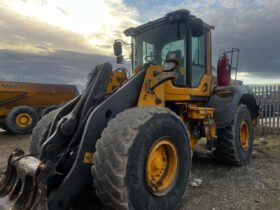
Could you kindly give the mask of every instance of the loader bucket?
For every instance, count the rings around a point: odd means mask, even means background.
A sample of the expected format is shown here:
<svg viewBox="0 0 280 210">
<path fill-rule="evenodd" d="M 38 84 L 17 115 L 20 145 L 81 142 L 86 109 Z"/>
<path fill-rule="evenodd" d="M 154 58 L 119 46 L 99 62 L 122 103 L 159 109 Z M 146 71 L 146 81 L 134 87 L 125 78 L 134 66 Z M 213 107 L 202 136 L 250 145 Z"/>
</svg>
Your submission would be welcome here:
<svg viewBox="0 0 280 210">
<path fill-rule="evenodd" d="M 22 150 L 16 149 L 10 156 L 8 160 L 7 170 L 6 171 L 3 178 L 0 183 L 0 210 L 6 210 L 10 209 L 15 210 L 42 210 L 48 209 L 47 198 L 48 188 L 47 190 L 48 182 L 49 178 L 55 175 L 54 166 L 48 163 L 43 162 L 30 155 L 25 155 Z"/>
</svg>

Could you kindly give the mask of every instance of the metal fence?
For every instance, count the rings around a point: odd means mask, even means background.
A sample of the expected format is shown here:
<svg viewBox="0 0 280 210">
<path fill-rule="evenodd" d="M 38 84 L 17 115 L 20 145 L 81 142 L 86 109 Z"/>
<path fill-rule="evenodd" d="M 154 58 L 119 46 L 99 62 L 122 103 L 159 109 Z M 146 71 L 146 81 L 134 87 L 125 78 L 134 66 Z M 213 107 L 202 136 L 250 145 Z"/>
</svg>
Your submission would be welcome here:
<svg viewBox="0 0 280 210">
<path fill-rule="evenodd" d="M 279 134 L 280 132 L 280 84 L 276 84 L 278 85 L 262 85 L 250 86 L 254 93 L 256 97 L 258 103 L 260 103 L 260 114 L 257 127 L 257 133 L 262 134 Z"/>
</svg>

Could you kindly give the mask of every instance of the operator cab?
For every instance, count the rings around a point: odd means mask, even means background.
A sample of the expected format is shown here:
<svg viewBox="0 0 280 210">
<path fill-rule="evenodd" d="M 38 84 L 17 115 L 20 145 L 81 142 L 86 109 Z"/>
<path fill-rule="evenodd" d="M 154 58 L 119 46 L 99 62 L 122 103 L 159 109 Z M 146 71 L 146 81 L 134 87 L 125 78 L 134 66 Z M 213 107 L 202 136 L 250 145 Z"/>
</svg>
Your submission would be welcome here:
<svg viewBox="0 0 280 210">
<path fill-rule="evenodd" d="M 132 69 L 138 66 L 144 67 L 151 65 L 159 65 L 163 66 L 163 70 L 171 64 L 172 60 L 177 63 L 175 70 L 177 78 L 173 80 L 173 85 L 177 87 L 184 87 L 195 88 L 199 86 L 202 79 L 205 74 L 211 74 L 211 60 L 211 56 L 207 56 L 207 51 L 210 52 L 210 30 L 214 28 L 206 24 L 201 20 L 190 14 L 189 10 L 179 10 L 174 12 L 166 14 L 163 18 L 153 21 L 135 28 L 130 28 L 124 31 L 125 35 L 132 37 Z M 208 70 L 207 66 L 210 67 Z"/>
</svg>

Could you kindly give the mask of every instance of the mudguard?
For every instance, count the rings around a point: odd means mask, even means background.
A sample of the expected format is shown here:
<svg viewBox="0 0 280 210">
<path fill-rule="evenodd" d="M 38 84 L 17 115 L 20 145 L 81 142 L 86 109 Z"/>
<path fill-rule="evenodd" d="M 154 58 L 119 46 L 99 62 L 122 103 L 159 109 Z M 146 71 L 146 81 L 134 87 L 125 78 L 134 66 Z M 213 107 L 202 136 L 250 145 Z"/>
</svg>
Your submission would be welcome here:
<svg viewBox="0 0 280 210">
<path fill-rule="evenodd" d="M 256 119 L 259 114 L 259 106 L 256 101 L 254 94 L 248 86 L 239 85 L 237 86 L 233 86 L 219 87 L 215 88 L 207 104 L 207 106 L 215 109 L 215 119 L 216 125 L 218 129 L 227 127 L 232 122 L 234 115 L 238 108 L 239 104 L 245 104 L 248 108 L 251 114 L 252 119 Z"/>
</svg>

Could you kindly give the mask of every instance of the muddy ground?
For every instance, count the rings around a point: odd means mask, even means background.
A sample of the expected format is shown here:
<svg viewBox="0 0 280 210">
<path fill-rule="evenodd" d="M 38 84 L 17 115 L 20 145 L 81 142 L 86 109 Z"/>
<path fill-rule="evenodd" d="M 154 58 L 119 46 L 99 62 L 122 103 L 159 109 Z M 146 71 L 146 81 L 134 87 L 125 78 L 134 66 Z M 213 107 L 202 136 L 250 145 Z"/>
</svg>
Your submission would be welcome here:
<svg viewBox="0 0 280 210">
<path fill-rule="evenodd" d="M 211 156 L 200 155 L 193 160 L 192 171 L 192 179 L 199 179 L 203 182 L 198 186 L 189 186 L 181 203 L 178 205 L 177 210 L 182 210 L 197 209 L 201 210 L 238 209 L 261 209 L 272 210 L 280 209 L 280 136 L 276 137 L 272 137 L 256 138 L 252 159 L 249 165 L 242 167 L 232 167 L 215 162 Z M 11 135 L 4 132 L 0 131 L 0 177 L 3 175 L 6 164 L 6 159 L 13 149 L 19 147 L 27 151 L 30 137 L 27 135 Z"/>
</svg>

